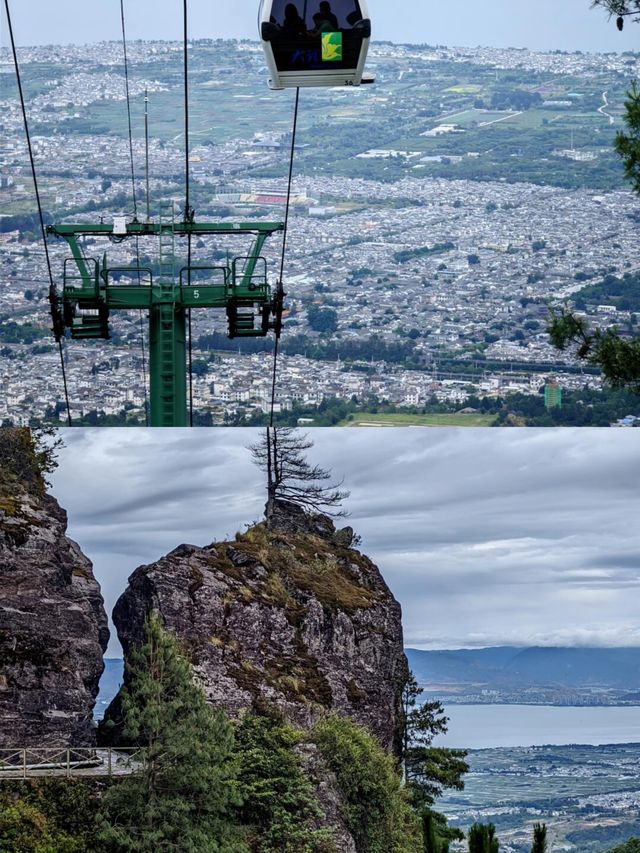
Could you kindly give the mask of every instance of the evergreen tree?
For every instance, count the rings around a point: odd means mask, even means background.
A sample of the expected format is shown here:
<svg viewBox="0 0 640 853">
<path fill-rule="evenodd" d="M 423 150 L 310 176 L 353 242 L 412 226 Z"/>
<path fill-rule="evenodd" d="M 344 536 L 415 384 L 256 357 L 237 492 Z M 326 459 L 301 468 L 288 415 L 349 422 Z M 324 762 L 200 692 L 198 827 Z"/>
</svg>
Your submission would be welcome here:
<svg viewBox="0 0 640 853">
<path fill-rule="evenodd" d="M 425 853 L 449 853 L 450 847 L 450 839 L 455 838 L 460 841 L 465 837 L 459 830 L 447 826 L 446 817 L 425 807 L 421 815 L 422 821 L 423 839 L 424 849 Z"/>
<path fill-rule="evenodd" d="M 246 714 L 236 731 L 236 750 L 238 757 L 238 783 L 243 801 L 241 812 L 242 824 L 248 826 L 251 848 L 259 853 L 335 853 L 332 830 L 314 829 L 313 824 L 322 814 L 314 796 L 312 784 L 303 772 L 300 758 L 295 751 L 295 746 L 300 742 L 301 734 L 288 724 L 277 710 L 264 708 L 259 714 Z"/>
<path fill-rule="evenodd" d="M 562 351 L 571 345 L 577 345 L 577 356 L 601 368 L 606 379 L 615 387 L 622 387 L 640 393 L 640 338 L 624 339 L 612 330 L 603 331 L 591 331 L 585 321 L 566 309 L 561 309 L 559 313 L 552 312 L 551 319 L 548 329 L 552 345 Z"/>
<path fill-rule="evenodd" d="M 402 757 L 407 788 L 409 789 L 415 806 L 419 809 L 432 806 L 445 789 L 464 790 L 464 783 L 461 777 L 470 769 L 465 761 L 466 751 L 432 746 L 433 738 L 438 734 L 447 733 L 448 721 L 441 703 L 437 701 L 418 704 L 418 698 L 423 692 L 410 671 L 402 691 Z"/>
<path fill-rule="evenodd" d="M 469 853 L 498 853 L 499 849 L 499 842 L 495 835 L 495 827 L 492 823 L 484 824 L 474 823 L 470 828 L 468 834 L 468 849 Z"/>
<path fill-rule="evenodd" d="M 221 711 L 213 710 L 207 703 L 202 689 L 194 682 L 191 667 L 174 637 L 165 631 L 158 616 L 152 615 L 146 619 L 144 641 L 140 646 L 132 648 L 126 662 L 125 685 L 122 690 L 123 734 L 126 740 L 142 749 L 143 765 L 139 772 L 113 782 L 106 792 L 98 822 L 100 842 L 108 853 L 155 853 L 159 851 L 180 851 L 184 853 L 244 853 L 246 848 L 233 825 L 233 807 L 238 804 L 232 759 L 233 741 L 232 727 Z"/>
<path fill-rule="evenodd" d="M 606 9 L 611 16 L 616 16 L 616 21 L 618 29 L 622 30 L 624 26 L 624 17 L 629 16 L 636 15 L 640 16 L 640 0 L 593 0 L 592 7 L 602 7 Z"/>
<path fill-rule="evenodd" d="M 435 824 L 432 812 L 428 809 L 425 809 L 422 814 L 422 823 L 424 846 L 424 853 L 440 853 L 441 848 L 436 835 Z"/>
<path fill-rule="evenodd" d="M 637 81 L 633 81 L 625 102 L 625 112 L 623 118 L 627 131 L 617 131 L 615 142 L 615 147 L 624 164 L 625 176 L 630 182 L 635 192 L 640 194 L 640 91 Z"/>
<path fill-rule="evenodd" d="M 423 846 L 420 822 L 407 800 L 394 758 L 385 751 L 374 736 L 348 718 L 333 715 L 321 720 L 314 728 L 313 737 L 321 756 L 335 775 L 343 801 L 342 814 L 347 827 L 353 836 L 358 853 L 421 853 Z"/>
<path fill-rule="evenodd" d="M 533 828 L 533 844 L 531 853 L 546 853 L 547 849 L 547 831 L 546 824 L 542 823 L 536 823 Z"/>
<path fill-rule="evenodd" d="M 333 511 L 350 493 L 339 489 L 340 483 L 331 486 L 324 483 L 331 478 L 331 473 L 317 465 L 312 465 L 307 461 L 305 452 L 313 446 L 313 442 L 295 428 L 287 427 L 266 427 L 259 442 L 249 448 L 254 461 L 267 476 L 267 517 L 269 517 L 274 501 L 279 500 L 289 501 L 309 512 L 324 512 L 335 516 L 344 515 L 343 511 Z"/>
</svg>

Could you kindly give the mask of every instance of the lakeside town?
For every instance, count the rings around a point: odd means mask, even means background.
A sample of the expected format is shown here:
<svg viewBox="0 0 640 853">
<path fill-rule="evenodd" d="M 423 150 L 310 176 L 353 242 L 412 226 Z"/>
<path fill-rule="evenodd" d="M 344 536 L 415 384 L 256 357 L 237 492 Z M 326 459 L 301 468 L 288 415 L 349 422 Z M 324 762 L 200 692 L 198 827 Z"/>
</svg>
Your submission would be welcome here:
<svg viewBox="0 0 640 853">
<path fill-rule="evenodd" d="M 401 409 L 439 403 L 463 410 L 469 400 L 540 394 L 549 386 L 570 392 L 603 387 L 599 374 L 551 346 L 546 329 L 550 307 L 569 303 L 587 284 L 637 274 L 638 200 L 622 180 L 610 142 L 620 120 L 625 85 L 640 68 L 639 55 L 538 53 L 527 51 L 382 45 L 371 50 L 377 85 L 355 92 L 329 91 L 312 94 L 297 146 L 285 266 L 286 312 L 282 341 L 297 344 L 279 355 L 276 411 L 319 406 L 324 400 L 375 400 Z M 21 48 L 40 188 L 50 221 L 108 221 L 119 213 L 133 217 L 121 45 L 101 44 L 98 58 L 89 46 Z M 195 84 L 190 164 L 198 218 L 282 221 L 286 199 L 285 162 L 290 140 L 289 103 L 265 93 L 260 46 L 249 41 L 191 45 Z M 48 281 L 11 62 L 5 49 L 0 66 L 3 141 L 0 145 L 0 377 L 6 392 L 0 403 L 0 419 L 18 424 L 64 412 L 59 354 L 49 330 Z M 135 312 L 111 312 L 112 341 L 63 342 L 72 418 L 97 413 L 145 418 L 147 320 Z M 226 333 L 223 312 L 193 311 L 193 406 L 217 424 L 269 411 L 273 362 L 269 353 L 218 341 Z M 154 205 L 172 200 L 176 218 L 181 216 L 184 151 L 175 67 L 182 57 L 177 43 L 134 43 L 130 92 L 139 113 L 145 90 L 151 102 L 171 104 L 177 114 L 149 140 L 150 192 Z M 592 327 L 637 334 L 637 310 L 595 299 L 580 307 Z M 203 237 L 194 248 L 194 264 L 247 252 L 236 238 Z M 88 257 L 107 252 L 111 267 L 134 264 L 133 245 L 96 240 L 83 247 Z M 138 132 L 132 140 L 140 210 L 144 210 L 144 138 Z M 278 278 L 281 238 L 276 234 L 263 249 L 272 285 Z M 211 113 L 204 110 L 213 94 L 228 106 L 223 127 L 211 128 Z M 59 286 L 67 250 L 63 243 L 50 241 L 52 269 Z M 496 104 L 508 89 L 532 97 L 527 109 Z M 341 129 L 329 164 L 320 143 L 334 124 Z M 158 252 L 152 238 L 141 239 L 139 251 L 151 259 Z M 531 159 L 524 147 L 534 136 L 540 153 Z M 535 176 L 548 162 L 549 184 Z M 252 114 L 255 103 L 264 104 L 264 116 Z M 572 179 L 562 186 L 563 163 Z M 589 169 L 600 178 L 593 189 Z"/>
</svg>

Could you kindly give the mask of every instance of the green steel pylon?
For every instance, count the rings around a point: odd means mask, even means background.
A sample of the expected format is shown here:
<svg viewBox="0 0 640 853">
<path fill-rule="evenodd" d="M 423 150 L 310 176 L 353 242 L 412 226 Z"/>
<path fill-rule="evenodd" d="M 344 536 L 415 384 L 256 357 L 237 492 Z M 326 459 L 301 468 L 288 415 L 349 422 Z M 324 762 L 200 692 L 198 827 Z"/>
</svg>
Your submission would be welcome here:
<svg viewBox="0 0 640 853">
<path fill-rule="evenodd" d="M 49 225 L 46 232 L 66 240 L 73 256 L 65 260 L 62 291 L 56 294 L 53 311 L 54 333 L 57 339 L 69 332 L 73 339 L 107 339 L 109 335 L 109 317 L 113 310 L 141 309 L 149 312 L 150 422 L 152 426 L 183 426 L 187 425 L 186 338 L 185 319 L 187 309 L 224 308 L 227 314 L 229 338 L 265 336 L 270 330 L 280 333 L 282 309 L 282 289 L 273 294 L 266 275 L 266 263 L 260 252 L 268 236 L 285 228 L 282 222 L 206 223 L 174 222 L 172 204 L 163 208 L 158 223 L 115 220 L 115 224 Z M 175 240 L 188 235 L 254 235 L 253 245 L 247 255 L 235 258 L 224 266 L 196 266 L 176 268 Z M 106 236 L 116 241 L 145 236 L 159 236 L 159 262 L 155 270 L 138 266 L 108 267 L 106 254 L 102 260 L 85 257 L 77 241 L 82 236 Z M 126 283 L 121 284 L 118 277 L 127 276 Z"/>
</svg>

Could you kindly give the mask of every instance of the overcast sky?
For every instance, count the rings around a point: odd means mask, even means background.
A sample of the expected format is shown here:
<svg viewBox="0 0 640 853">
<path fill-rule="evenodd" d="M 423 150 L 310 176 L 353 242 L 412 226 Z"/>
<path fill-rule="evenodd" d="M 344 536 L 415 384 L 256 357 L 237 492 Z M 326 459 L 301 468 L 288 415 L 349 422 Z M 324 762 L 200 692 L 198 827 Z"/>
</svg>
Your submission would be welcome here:
<svg viewBox="0 0 640 853">
<path fill-rule="evenodd" d="M 565 644 L 640 645 L 640 486 L 640 431 L 599 429 L 428 429 L 333 429 L 312 430 L 315 445 L 309 457 L 343 477 L 352 494 L 347 502 L 351 524 L 363 538 L 362 550 L 374 559 L 403 608 L 406 645 L 435 649 L 500 644 Z M 110 611 L 134 567 L 155 560 L 182 542 L 202 545 L 231 536 L 261 516 L 264 504 L 263 483 L 245 448 L 259 433 L 246 429 L 134 430 L 63 430 L 66 444 L 53 480 L 53 492 L 69 513 L 69 533 L 93 562 Z M 120 654 L 114 643 L 109 652 Z"/>
<path fill-rule="evenodd" d="M 629 23 L 622 34 L 602 9 L 590 10 L 590 0 L 459 0 L 454 4 L 442 2 L 427 3 L 422 0 L 402 0 L 392 3 L 387 0 L 368 0 L 374 31 L 374 39 L 407 42 L 472 46 L 480 45 L 592 51 L 638 50 L 640 46 L 640 25 Z M 94 3 L 83 0 L 9 0 L 16 40 L 20 44 L 83 43 L 120 38 L 120 0 L 100 0 Z M 190 34 L 194 37 L 255 38 L 258 0 L 189 0 Z M 128 36 L 132 39 L 179 39 L 182 34 L 182 3 L 177 0 L 124 0 Z M 3 7 L 3 44 L 7 44 Z"/>
</svg>

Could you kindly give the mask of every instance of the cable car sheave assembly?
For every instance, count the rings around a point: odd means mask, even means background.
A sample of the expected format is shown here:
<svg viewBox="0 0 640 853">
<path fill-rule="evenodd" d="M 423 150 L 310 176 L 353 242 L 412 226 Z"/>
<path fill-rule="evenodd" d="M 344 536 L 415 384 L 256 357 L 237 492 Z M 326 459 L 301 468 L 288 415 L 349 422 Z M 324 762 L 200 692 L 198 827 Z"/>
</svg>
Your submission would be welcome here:
<svg viewBox="0 0 640 853">
<path fill-rule="evenodd" d="M 174 222 L 168 216 L 165 222 L 126 222 L 125 217 L 116 217 L 113 224 L 49 225 L 46 233 L 66 240 L 73 256 L 64 261 L 62 289 L 53 306 L 54 333 L 59 340 L 68 328 L 73 339 L 108 339 L 110 311 L 122 309 L 149 310 L 150 421 L 152 426 L 181 426 L 187 423 L 186 354 L 186 311 L 195 308 L 224 308 L 227 312 L 229 338 L 266 336 L 271 329 L 279 336 L 282 325 L 283 292 L 281 284 L 273 291 L 267 280 L 266 263 L 260 252 L 268 236 L 285 228 L 282 222 L 212 223 Z M 173 251 L 175 236 L 201 236 L 216 234 L 255 234 L 255 241 L 248 255 L 236 258 L 225 266 L 185 266 L 177 270 Z M 106 252 L 102 260 L 85 256 L 78 241 L 81 236 L 103 236 L 119 242 L 129 238 L 157 236 L 161 245 L 157 278 L 150 267 L 131 266 L 108 267 Z"/>
<path fill-rule="evenodd" d="M 259 31 L 270 75 L 269 86 L 274 89 L 320 86 L 352 86 L 374 82 L 372 77 L 363 74 L 371 33 L 371 25 L 365 0 L 325 0 L 310 2 L 306 0 L 262 0 L 259 11 Z"/>
</svg>

